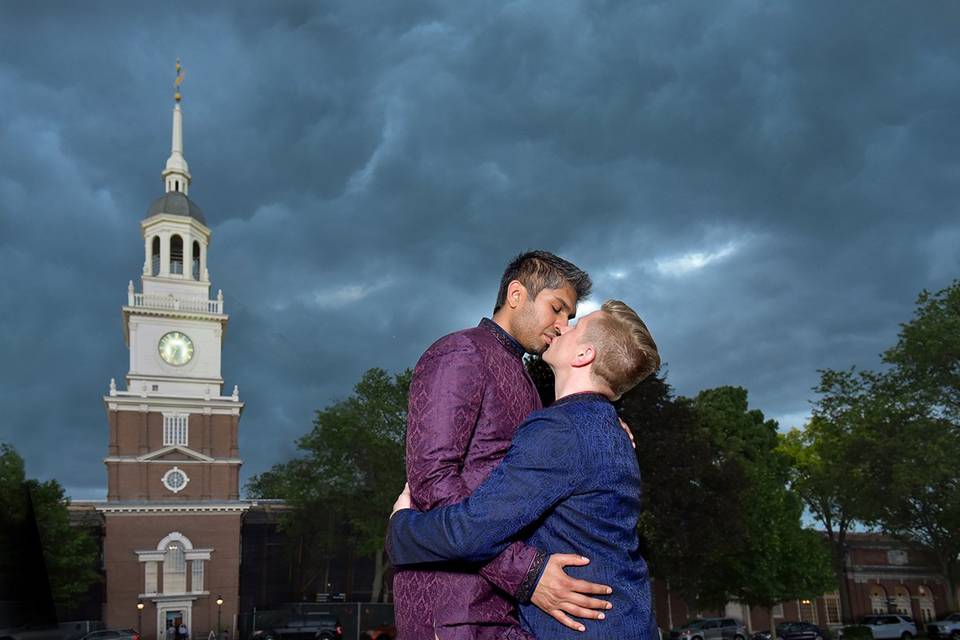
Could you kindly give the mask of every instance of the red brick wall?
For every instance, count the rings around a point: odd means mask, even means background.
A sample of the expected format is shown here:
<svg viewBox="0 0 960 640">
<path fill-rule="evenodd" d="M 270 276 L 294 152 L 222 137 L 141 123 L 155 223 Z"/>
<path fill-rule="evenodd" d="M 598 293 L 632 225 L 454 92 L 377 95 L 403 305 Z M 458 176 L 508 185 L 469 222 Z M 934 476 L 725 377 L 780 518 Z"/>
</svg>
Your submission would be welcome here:
<svg viewBox="0 0 960 640">
<path fill-rule="evenodd" d="M 181 514 L 107 515 L 104 545 L 104 558 L 107 578 L 106 593 L 105 622 L 109 628 L 137 627 L 136 603 L 144 588 L 143 567 L 135 553 L 136 550 L 156 549 L 159 542 L 170 533 L 176 531 L 187 537 L 195 548 L 213 548 L 211 559 L 205 563 L 204 588 L 210 594 L 197 596 L 193 602 L 192 615 L 192 637 L 201 640 L 216 624 L 217 606 L 215 602 L 218 595 L 223 595 L 222 617 L 224 628 L 231 628 L 239 596 L 240 533 L 241 515 L 237 513 L 208 515 L 200 514 Z M 142 617 L 144 640 L 153 640 L 156 636 L 156 607 L 152 598 L 144 598 L 145 606 Z"/>
</svg>

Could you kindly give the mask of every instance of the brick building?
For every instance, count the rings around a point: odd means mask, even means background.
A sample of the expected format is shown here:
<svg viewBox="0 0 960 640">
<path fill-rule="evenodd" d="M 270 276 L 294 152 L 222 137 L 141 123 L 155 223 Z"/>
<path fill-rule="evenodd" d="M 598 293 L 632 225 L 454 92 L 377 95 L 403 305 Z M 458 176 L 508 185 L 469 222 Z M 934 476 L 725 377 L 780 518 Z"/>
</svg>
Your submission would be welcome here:
<svg viewBox="0 0 960 640">
<path fill-rule="evenodd" d="M 849 533 L 848 538 L 848 553 L 845 578 L 849 587 L 853 619 L 873 613 L 901 613 L 912 616 L 919 624 L 950 613 L 946 596 L 949 585 L 932 554 L 925 550 L 876 533 Z M 750 607 L 735 602 L 727 604 L 724 610 L 694 611 L 675 593 L 671 593 L 667 581 L 654 580 L 654 592 L 657 618 L 662 629 L 679 626 L 689 619 L 706 616 L 728 616 L 743 620 L 751 631 L 770 629 L 770 611 L 764 608 Z M 813 599 L 785 602 L 773 608 L 775 622 L 792 621 L 812 622 L 822 627 L 836 628 L 842 625 L 839 592 L 833 592 Z"/>
<path fill-rule="evenodd" d="M 101 517 L 103 566 L 105 577 L 102 618 L 109 627 L 137 627 L 141 617 L 144 637 L 166 639 L 168 627 L 185 625 L 191 637 L 206 636 L 219 620 L 230 630 L 238 610 L 241 521 L 250 504 L 239 499 L 238 423 L 244 406 L 235 385 L 230 395 L 224 395 L 220 353 L 228 321 L 221 292 L 213 299 L 206 257 L 212 234 L 199 207 L 188 196 L 191 177 L 183 152 L 182 116 L 179 89 L 175 95 L 171 152 L 162 174 L 166 192 L 152 204 L 140 225 L 145 248 L 140 292 L 129 282 L 126 305 L 122 305 L 123 335 L 129 350 L 129 367 L 123 386 L 111 381 L 103 400 L 107 418 L 107 501 L 74 505 L 74 512 L 95 510 Z M 137 601 L 144 605 L 138 616 Z"/>
</svg>

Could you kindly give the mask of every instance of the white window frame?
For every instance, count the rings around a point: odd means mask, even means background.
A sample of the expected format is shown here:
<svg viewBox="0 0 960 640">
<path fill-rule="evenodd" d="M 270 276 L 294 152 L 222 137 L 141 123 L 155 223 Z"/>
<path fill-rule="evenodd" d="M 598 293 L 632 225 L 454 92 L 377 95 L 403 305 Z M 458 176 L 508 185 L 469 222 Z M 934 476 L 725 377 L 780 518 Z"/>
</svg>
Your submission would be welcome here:
<svg viewBox="0 0 960 640">
<path fill-rule="evenodd" d="M 773 606 L 773 618 L 784 618 L 784 612 L 783 603 L 780 603 Z"/>
<path fill-rule="evenodd" d="M 189 413 L 163 413 L 163 446 L 188 446 L 189 440 Z"/>
<path fill-rule="evenodd" d="M 145 594 L 156 594 L 158 591 L 158 563 L 153 561 L 144 562 L 145 580 Z"/>
<path fill-rule="evenodd" d="M 185 560 L 186 549 L 182 543 L 176 541 L 170 543 L 164 555 L 163 590 L 164 594 L 180 594 L 186 592 L 186 558 Z"/>
<path fill-rule="evenodd" d="M 162 484 L 170 491 L 174 493 L 178 493 L 186 488 L 190 480 L 189 476 L 183 470 L 176 466 L 165 472 L 161 479 Z M 173 473 L 178 473 L 182 475 L 184 479 L 183 485 L 177 487 L 172 486 L 169 482 L 169 478 Z"/>
<path fill-rule="evenodd" d="M 203 592 L 204 572 L 204 560 L 195 559 L 191 561 L 191 592 Z"/>
<path fill-rule="evenodd" d="M 842 621 L 841 618 L 842 614 L 839 595 L 839 591 L 823 595 L 825 613 L 826 611 L 826 625 L 840 625 Z M 831 615 L 831 612 L 836 613 L 835 617 Z"/>
</svg>

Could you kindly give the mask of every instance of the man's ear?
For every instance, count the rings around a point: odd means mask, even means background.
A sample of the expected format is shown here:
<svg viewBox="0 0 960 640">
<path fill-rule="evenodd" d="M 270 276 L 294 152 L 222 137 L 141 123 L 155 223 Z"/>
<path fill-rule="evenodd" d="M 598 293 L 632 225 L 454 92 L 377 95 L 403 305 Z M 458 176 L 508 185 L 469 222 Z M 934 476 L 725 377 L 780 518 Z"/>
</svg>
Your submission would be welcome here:
<svg viewBox="0 0 960 640">
<path fill-rule="evenodd" d="M 596 353 L 593 345 L 589 343 L 578 345 L 578 349 L 571 364 L 573 367 L 577 368 L 590 365 L 595 359 Z"/>
<path fill-rule="evenodd" d="M 512 309 L 516 309 L 521 306 L 528 296 L 528 292 L 525 286 L 518 280 L 512 280 L 508 285 L 506 300 L 507 305 Z"/>
</svg>

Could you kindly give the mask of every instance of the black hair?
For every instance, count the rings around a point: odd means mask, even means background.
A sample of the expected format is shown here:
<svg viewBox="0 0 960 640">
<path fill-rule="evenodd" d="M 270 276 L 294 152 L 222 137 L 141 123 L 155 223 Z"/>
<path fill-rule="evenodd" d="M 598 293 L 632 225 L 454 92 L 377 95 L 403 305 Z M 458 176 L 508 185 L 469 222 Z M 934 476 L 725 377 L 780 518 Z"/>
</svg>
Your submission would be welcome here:
<svg viewBox="0 0 960 640">
<path fill-rule="evenodd" d="M 544 289 L 560 289 L 567 285 L 574 289 L 578 301 L 589 297 L 592 287 L 592 282 L 588 274 L 573 264 L 549 252 L 537 250 L 520 254 L 509 263 L 502 276 L 496 303 L 494 309 L 494 314 L 505 304 L 509 283 L 516 279 L 526 288 L 531 301 Z"/>
</svg>

